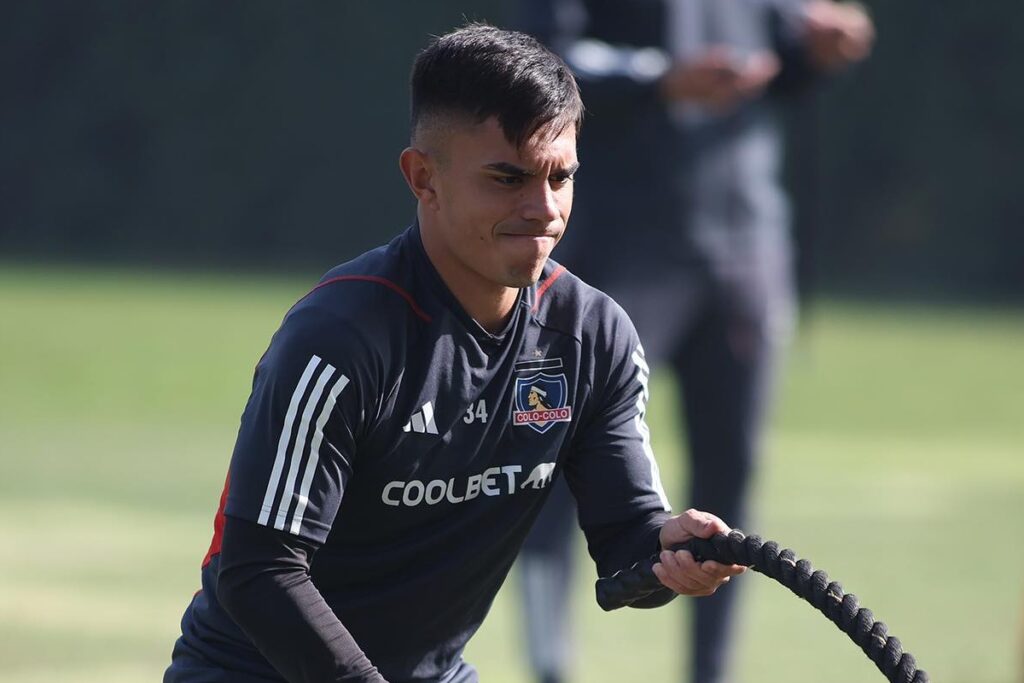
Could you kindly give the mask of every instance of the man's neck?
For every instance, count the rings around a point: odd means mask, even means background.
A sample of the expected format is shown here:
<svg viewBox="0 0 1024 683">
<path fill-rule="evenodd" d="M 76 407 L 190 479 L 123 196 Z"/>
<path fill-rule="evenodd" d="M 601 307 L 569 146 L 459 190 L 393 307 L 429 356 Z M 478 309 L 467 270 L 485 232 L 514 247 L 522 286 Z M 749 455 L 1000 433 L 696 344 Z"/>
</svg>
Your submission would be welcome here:
<svg viewBox="0 0 1024 683">
<path fill-rule="evenodd" d="M 501 332 L 506 326 L 519 299 L 520 289 L 502 286 L 486 281 L 483 277 L 459 263 L 447 251 L 433 243 L 433 236 L 423 229 L 421 224 L 420 235 L 426 255 L 446 286 L 469 316 L 488 332 L 494 334 Z"/>
<path fill-rule="evenodd" d="M 476 302 L 468 302 L 456 293 L 456 297 L 466 311 L 483 329 L 492 334 L 497 334 L 504 330 L 518 301 L 520 290 L 512 288 L 504 288 L 501 293 L 486 301 Z"/>
</svg>

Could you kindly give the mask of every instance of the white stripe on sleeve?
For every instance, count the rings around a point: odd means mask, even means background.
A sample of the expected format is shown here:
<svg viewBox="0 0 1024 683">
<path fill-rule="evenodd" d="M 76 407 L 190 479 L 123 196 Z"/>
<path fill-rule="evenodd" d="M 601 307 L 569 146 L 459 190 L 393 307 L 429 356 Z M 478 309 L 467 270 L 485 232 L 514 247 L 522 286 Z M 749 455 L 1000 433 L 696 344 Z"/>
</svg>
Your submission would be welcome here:
<svg viewBox="0 0 1024 683">
<path fill-rule="evenodd" d="M 636 379 L 641 384 L 642 390 L 637 398 L 636 404 L 637 412 L 634 418 L 634 424 L 641 437 L 643 451 L 649 463 L 653 488 L 658 495 L 664 511 L 671 511 L 671 507 L 663 487 L 658 466 L 651 445 L 649 428 L 646 422 L 646 403 L 649 397 L 648 379 L 649 369 L 642 356 L 642 350 L 639 346 L 637 350 L 632 354 L 632 358 L 638 368 Z"/>
<path fill-rule="evenodd" d="M 320 446 L 322 442 L 324 429 L 336 403 L 337 397 L 350 381 L 345 375 L 341 375 L 332 388 L 317 420 L 311 444 L 310 454 L 304 474 L 295 512 L 290 529 L 290 533 L 297 535 L 300 530 L 305 510 L 308 504 L 308 496 L 318 463 Z"/>
<path fill-rule="evenodd" d="M 632 354 L 632 358 L 634 362 L 645 374 L 650 375 L 650 369 L 646 361 L 642 346 L 638 345 Z"/>
<path fill-rule="evenodd" d="M 279 439 L 276 456 L 258 520 L 260 525 L 267 525 L 284 465 L 295 416 L 301 399 L 315 369 L 321 360 L 319 356 L 313 355 L 300 378 L 291 398 Z"/>
<path fill-rule="evenodd" d="M 288 475 L 283 491 L 274 525 L 277 530 L 284 530 L 285 520 L 293 498 L 300 462 L 307 440 L 312 414 L 323 392 L 325 386 L 336 369 L 328 363 L 322 371 L 305 405 L 292 451 Z"/>
</svg>

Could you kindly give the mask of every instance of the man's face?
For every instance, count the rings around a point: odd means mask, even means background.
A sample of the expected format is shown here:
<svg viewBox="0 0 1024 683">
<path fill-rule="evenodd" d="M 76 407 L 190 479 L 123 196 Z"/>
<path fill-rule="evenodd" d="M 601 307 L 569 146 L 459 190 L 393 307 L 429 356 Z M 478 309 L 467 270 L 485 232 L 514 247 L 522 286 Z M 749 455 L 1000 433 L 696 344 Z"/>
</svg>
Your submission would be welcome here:
<svg viewBox="0 0 1024 683">
<path fill-rule="evenodd" d="M 431 208 L 431 239 L 436 265 L 446 279 L 484 291 L 529 286 L 538 280 L 547 259 L 564 232 L 571 209 L 573 193 L 572 176 L 578 166 L 575 128 L 570 125 L 553 139 L 545 128 L 518 149 L 506 140 L 495 117 L 480 124 L 457 126 L 443 135 L 433 159 L 436 202 Z"/>
</svg>

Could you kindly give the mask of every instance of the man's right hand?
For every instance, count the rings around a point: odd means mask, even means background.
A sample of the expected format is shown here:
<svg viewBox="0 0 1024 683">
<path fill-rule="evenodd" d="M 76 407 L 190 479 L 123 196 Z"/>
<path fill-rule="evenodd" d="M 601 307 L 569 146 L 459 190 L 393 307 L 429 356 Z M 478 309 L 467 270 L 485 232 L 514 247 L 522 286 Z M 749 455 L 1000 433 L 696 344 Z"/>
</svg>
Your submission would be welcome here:
<svg viewBox="0 0 1024 683">
<path fill-rule="evenodd" d="M 865 9 L 854 2 L 835 2 L 831 0 L 813 0 L 805 6 L 805 28 L 807 35 L 807 43 L 810 56 L 819 69 L 826 71 L 835 71 L 867 58 L 871 51 L 875 37 L 874 25 Z"/>
</svg>

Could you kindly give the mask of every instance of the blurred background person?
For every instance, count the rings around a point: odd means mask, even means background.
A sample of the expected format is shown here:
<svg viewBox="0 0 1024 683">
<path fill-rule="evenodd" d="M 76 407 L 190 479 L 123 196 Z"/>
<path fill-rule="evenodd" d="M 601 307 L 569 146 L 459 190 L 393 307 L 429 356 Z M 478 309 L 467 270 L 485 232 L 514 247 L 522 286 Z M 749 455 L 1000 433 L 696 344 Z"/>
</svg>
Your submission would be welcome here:
<svg viewBox="0 0 1024 683">
<path fill-rule="evenodd" d="M 651 364 L 670 367 L 679 382 L 689 453 L 689 488 L 681 504 L 709 510 L 742 528 L 749 520 L 748 501 L 780 350 L 794 321 L 794 300 L 789 204 L 781 182 L 783 140 L 775 106 L 819 80 L 869 56 L 874 36 L 873 24 L 861 6 L 822 0 L 525 0 L 523 26 L 561 53 L 579 78 L 588 115 L 581 138 L 576 207 L 571 230 L 556 257 L 587 282 L 611 294 L 634 318 Z M 537 681 L 555 683 L 568 677 L 570 628 L 568 609 L 575 543 L 571 496 L 555 491 L 519 558 L 530 664 Z M 736 582 L 693 609 L 690 682 L 717 683 L 728 680 L 738 593 Z"/>
</svg>

